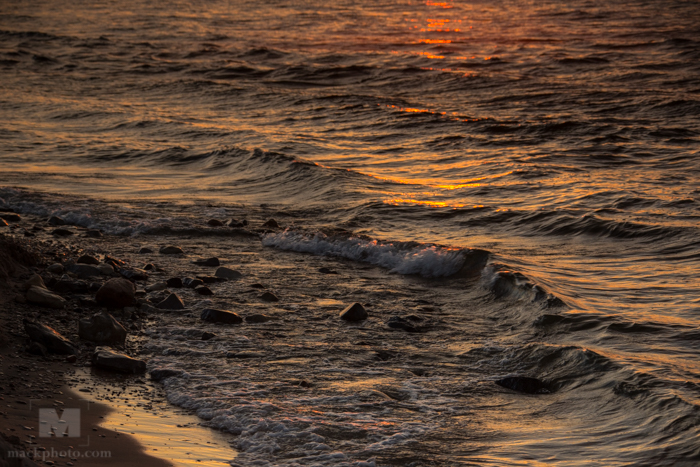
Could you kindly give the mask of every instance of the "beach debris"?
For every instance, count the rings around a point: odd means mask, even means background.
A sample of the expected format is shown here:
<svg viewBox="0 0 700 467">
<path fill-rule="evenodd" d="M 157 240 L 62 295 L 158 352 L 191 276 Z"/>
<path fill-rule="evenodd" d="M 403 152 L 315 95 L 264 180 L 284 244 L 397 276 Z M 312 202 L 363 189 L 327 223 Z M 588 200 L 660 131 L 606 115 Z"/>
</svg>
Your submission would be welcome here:
<svg viewBox="0 0 700 467">
<path fill-rule="evenodd" d="M 368 313 L 362 305 L 358 303 L 353 303 L 345 308 L 339 315 L 341 319 L 348 321 L 354 322 L 364 320 L 368 318 Z"/>
<path fill-rule="evenodd" d="M 77 263 L 84 264 L 96 265 L 100 264 L 100 262 L 96 257 L 89 255 L 83 255 L 78 258 Z"/>
<path fill-rule="evenodd" d="M 277 302 L 280 300 L 277 296 L 270 292 L 264 292 L 259 298 L 264 301 L 269 302 Z"/>
<path fill-rule="evenodd" d="M 7 226 L 9 225 L 5 220 L 0 218 L 0 226 Z"/>
<path fill-rule="evenodd" d="M 141 247 L 138 252 L 140 254 L 149 254 L 154 252 L 155 251 L 150 248 L 146 247 Z"/>
<path fill-rule="evenodd" d="M 76 351 L 75 345 L 52 328 L 41 323 L 32 320 L 24 319 L 23 321 L 25 332 L 27 333 L 31 340 L 39 343 L 46 347 L 50 352 L 61 354 L 74 354 Z"/>
<path fill-rule="evenodd" d="M 215 276 L 218 277 L 227 279 L 231 280 L 240 278 L 242 275 L 241 273 L 235 270 L 225 267 L 220 267 L 215 271 Z"/>
<path fill-rule="evenodd" d="M 203 266 L 214 267 L 218 267 L 220 264 L 219 258 L 213 257 L 212 258 L 195 260 L 193 263 L 197 265 Z"/>
<path fill-rule="evenodd" d="M 96 300 L 99 305 L 115 308 L 121 308 L 132 305 L 135 299 L 135 288 L 133 283 L 123 278 L 114 278 L 109 280 L 103 285 L 99 289 L 96 294 Z"/>
<path fill-rule="evenodd" d="M 204 321 L 216 323 L 233 324 L 240 324 L 243 320 L 237 313 L 225 310 L 206 308 L 208 309 L 204 309 L 200 317 Z"/>
<path fill-rule="evenodd" d="M 195 288 L 195 292 L 196 292 L 201 295 L 207 296 L 214 295 L 213 291 L 208 287 L 206 286 L 200 286 Z"/>
<path fill-rule="evenodd" d="M 127 331 L 112 315 L 106 312 L 99 312 L 90 317 L 80 319 L 78 325 L 78 333 L 80 338 L 86 340 L 98 343 L 114 344 L 124 344 L 127 336 Z"/>
<path fill-rule="evenodd" d="M 46 268 L 46 271 L 52 274 L 63 274 L 64 270 L 64 269 L 63 265 L 59 263 L 56 263 L 51 265 Z"/>
<path fill-rule="evenodd" d="M 216 219 L 211 219 L 206 223 L 210 226 L 215 227 L 223 227 L 224 225 L 225 224 L 221 221 Z"/>
<path fill-rule="evenodd" d="M 254 314 L 245 317 L 245 321 L 249 323 L 257 324 L 258 323 L 264 323 L 269 321 L 273 319 L 272 318 L 263 314 Z"/>
<path fill-rule="evenodd" d="M 175 246 L 165 246 L 160 248 L 159 253 L 162 254 L 170 255 L 177 254 L 183 254 L 183 250 L 179 247 Z"/>
<path fill-rule="evenodd" d="M 96 347 L 96 348 L 92 356 L 92 365 L 96 367 L 108 370 L 126 373 L 139 374 L 146 372 L 146 363 L 145 361 L 133 358 L 121 353 L 116 352 L 106 347 Z"/>
<path fill-rule="evenodd" d="M 67 301 L 60 296 L 49 291 L 44 287 L 32 285 L 27 291 L 25 298 L 28 302 L 51 308 L 60 309 L 64 308 Z"/>
<path fill-rule="evenodd" d="M 554 392 L 549 384 L 536 378 L 521 376 L 511 376 L 495 381 L 496 384 L 500 386 L 511 390 L 528 394 L 547 394 Z"/>
<path fill-rule="evenodd" d="M 185 309 L 185 305 L 181 299 L 177 294 L 170 293 L 167 298 L 157 304 L 156 307 L 160 309 L 175 310 L 180 310 Z"/>
</svg>

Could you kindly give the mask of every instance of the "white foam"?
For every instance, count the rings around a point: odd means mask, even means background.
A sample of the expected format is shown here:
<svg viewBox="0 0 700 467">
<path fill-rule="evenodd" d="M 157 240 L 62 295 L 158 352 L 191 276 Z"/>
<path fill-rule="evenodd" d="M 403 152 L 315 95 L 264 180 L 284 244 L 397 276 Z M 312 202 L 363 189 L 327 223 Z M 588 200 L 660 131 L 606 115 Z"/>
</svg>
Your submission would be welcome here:
<svg viewBox="0 0 700 467">
<path fill-rule="evenodd" d="M 269 233 L 262 237 L 263 245 L 288 250 L 323 255 L 336 256 L 369 263 L 390 269 L 391 272 L 402 274 L 417 274 L 429 278 L 450 276 L 458 272 L 465 263 L 464 250 L 444 248 L 433 245 L 424 245 L 393 243 L 386 243 L 354 237 L 340 238 L 330 237 L 322 233 L 308 234 L 286 230 L 280 233 Z"/>
</svg>

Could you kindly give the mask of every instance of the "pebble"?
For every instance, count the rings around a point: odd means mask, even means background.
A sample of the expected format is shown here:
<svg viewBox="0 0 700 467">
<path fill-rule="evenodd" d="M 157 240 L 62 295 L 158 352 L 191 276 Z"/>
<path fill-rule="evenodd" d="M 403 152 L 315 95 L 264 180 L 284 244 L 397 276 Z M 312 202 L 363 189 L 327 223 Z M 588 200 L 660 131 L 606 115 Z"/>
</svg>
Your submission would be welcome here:
<svg viewBox="0 0 700 467">
<path fill-rule="evenodd" d="M 62 228 L 58 228 L 58 229 L 53 230 L 52 234 L 56 236 L 67 236 L 74 235 L 74 232 L 70 230 Z"/>
<path fill-rule="evenodd" d="M 145 290 L 147 292 L 152 292 L 157 291 L 164 290 L 168 288 L 168 284 L 165 282 L 158 282 L 156 283 L 146 287 Z"/>
<path fill-rule="evenodd" d="M 220 227 L 224 226 L 224 223 L 222 221 L 215 219 L 211 219 L 206 223 L 210 226 L 216 227 Z"/>
<path fill-rule="evenodd" d="M 101 263 L 97 265 L 97 267 L 102 275 L 111 276 L 113 276 L 115 273 L 113 266 L 107 263 Z"/>
<path fill-rule="evenodd" d="M 52 274 L 63 274 L 64 270 L 64 269 L 63 265 L 59 263 L 56 263 L 51 265 L 46 268 L 46 271 Z"/>
<path fill-rule="evenodd" d="M 47 221 L 50 225 L 55 226 L 61 226 L 66 225 L 66 222 L 61 218 L 57 216 L 51 216 Z"/>
<path fill-rule="evenodd" d="M 147 254 L 155 252 L 150 248 L 146 247 L 141 247 L 138 252 L 140 254 Z"/>
<path fill-rule="evenodd" d="M 66 305 L 66 300 L 59 296 L 41 287 L 35 286 L 31 286 L 27 292 L 26 299 L 28 302 L 52 308 L 61 309 Z"/>
<path fill-rule="evenodd" d="M 368 313 L 362 305 L 358 303 L 353 303 L 345 308 L 340 314 L 340 318 L 344 320 L 354 322 L 364 320 L 368 318 Z"/>
<path fill-rule="evenodd" d="M 233 312 L 225 310 L 213 309 L 204 309 L 200 317 L 202 321 L 207 321 L 216 323 L 233 324 L 240 324 L 243 320 L 239 315 Z"/>
<path fill-rule="evenodd" d="M 198 294 L 207 296 L 214 295 L 213 291 L 208 287 L 206 286 L 201 286 L 196 288 L 195 289 L 195 290 Z"/>
<path fill-rule="evenodd" d="M 162 254 L 166 254 L 170 255 L 175 254 L 184 254 L 183 250 L 179 247 L 175 246 L 164 246 L 166 247 L 161 247 L 159 251 L 161 255 Z"/>
<path fill-rule="evenodd" d="M 220 265 L 220 262 L 218 258 L 214 257 L 206 259 L 200 259 L 193 262 L 194 264 L 202 266 L 216 267 Z"/>
<path fill-rule="evenodd" d="M 280 300 L 277 296 L 270 292 L 264 292 L 259 298 L 264 301 L 269 302 L 277 302 Z"/>
<path fill-rule="evenodd" d="M 92 256 L 88 255 L 83 255 L 78 258 L 77 263 L 85 264 L 96 265 L 100 264 L 99 260 L 96 258 Z"/>
<path fill-rule="evenodd" d="M 171 293 L 166 299 L 160 302 L 155 306 L 160 309 L 176 310 L 180 310 L 185 309 L 185 305 L 181 299 L 177 294 Z"/>
<path fill-rule="evenodd" d="M 90 229 L 84 232 L 87 237 L 95 238 L 99 238 L 103 236 L 102 232 L 98 230 L 94 229 Z"/>
<path fill-rule="evenodd" d="M 225 267 L 220 267 L 215 271 L 215 276 L 218 277 L 228 279 L 237 279 L 243 276 L 241 273 L 232 269 Z"/>
<path fill-rule="evenodd" d="M 103 306 L 117 308 L 121 308 L 132 305 L 135 299 L 135 287 L 131 282 L 123 278 L 114 278 L 109 280 L 97 291 L 96 298 L 97 303 Z"/>
<path fill-rule="evenodd" d="M 183 280 L 177 277 L 174 277 L 167 280 L 166 283 L 168 287 L 177 288 L 182 288 L 183 286 Z"/>
<path fill-rule="evenodd" d="M 264 323 L 270 321 L 272 318 L 263 314 L 254 314 L 245 317 L 245 321 L 249 323 Z"/>
<path fill-rule="evenodd" d="M 203 281 L 200 279 L 195 279 L 187 277 L 182 280 L 183 285 L 188 288 L 195 288 L 203 284 Z"/>
<path fill-rule="evenodd" d="M 216 337 L 216 334 L 209 332 L 204 332 L 201 337 L 201 340 L 206 341 Z"/>
<path fill-rule="evenodd" d="M 262 226 L 264 227 L 275 228 L 275 229 L 280 228 L 280 227 L 276 220 L 274 219 L 269 219 L 269 220 L 265 222 Z"/>
<path fill-rule="evenodd" d="M 317 270 L 321 273 L 326 274 L 338 274 L 337 271 L 332 270 L 326 267 L 322 267 Z"/>
<path fill-rule="evenodd" d="M 19 222 L 21 221 L 21 217 L 17 214 L 13 213 L 3 213 L 5 214 L 0 214 L 0 218 L 1 218 L 8 222 Z"/>
</svg>

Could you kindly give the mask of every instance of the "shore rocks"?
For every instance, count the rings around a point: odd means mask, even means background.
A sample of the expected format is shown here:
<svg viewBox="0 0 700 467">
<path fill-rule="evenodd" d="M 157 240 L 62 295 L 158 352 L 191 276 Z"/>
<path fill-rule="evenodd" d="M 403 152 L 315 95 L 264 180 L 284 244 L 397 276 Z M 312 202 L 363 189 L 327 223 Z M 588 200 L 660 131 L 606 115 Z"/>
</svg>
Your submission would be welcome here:
<svg viewBox="0 0 700 467">
<path fill-rule="evenodd" d="M 37 274 L 33 274 L 23 285 L 23 290 L 27 290 L 33 286 L 35 286 L 46 289 L 46 286 L 41 276 Z"/>
<path fill-rule="evenodd" d="M 195 279 L 187 277 L 182 280 L 183 285 L 188 288 L 195 288 L 203 284 L 203 281 L 199 279 Z"/>
<path fill-rule="evenodd" d="M 52 235 L 62 237 L 74 235 L 74 232 L 71 230 L 63 228 L 59 228 L 52 231 Z"/>
<path fill-rule="evenodd" d="M 88 255 L 83 255 L 78 258 L 77 263 L 84 264 L 96 265 L 100 264 L 99 260 L 96 258 L 92 256 Z"/>
<path fill-rule="evenodd" d="M 216 337 L 216 334 L 209 332 L 204 332 L 201 337 L 201 340 L 206 341 Z"/>
<path fill-rule="evenodd" d="M 196 291 L 199 295 L 208 296 L 214 295 L 213 291 L 208 287 L 206 286 L 195 287 L 195 293 Z"/>
<path fill-rule="evenodd" d="M 81 279 L 85 279 L 101 275 L 100 269 L 93 265 L 85 264 L 72 264 L 65 267 L 68 272 L 74 274 Z"/>
<path fill-rule="evenodd" d="M 224 224 L 228 227 L 233 228 L 242 228 L 248 225 L 248 224 L 247 220 L 243 219 L 245 220 L 240 221 L 236 219 L 230 219 Z"/>
<path fill-rule="evenodd" d="M 175 246 L 164 246 L 166 247 L 161 247 L 159 251 L 160 254 L 172 255 L 177 254 L 184 254 L 183 250 L 179 247 Z"/>
<path fill-rule="evenodd" d="M 240 279 L 243 275 L 239 272 L 229 268 L 225 267 L 220 267 L 215 271 L 215 276 L 218 277 L 230 280 Z"/>
<path fill-rule="evenodd" d="M 183 370 L 174 369 L 168 368 L 161 368 L 159 369 L 154 369 L 149 372 L 152 380 L 159 381 L 169 377 L 176 376 L 181 377 L 188 374 Z"/>
<path fill-rule="evenodd" d="M 99 238 L 103 236 L 102 232 L 99 230 L 94 229 L 90 229 L 86 231 L 85 232 L 85 236 L 88 237 L 95 238 Z"/>
<path fill-rule="evenodd" d="M 214 267 L 218 267 L 220 264 L 219 258 L 213 257 L 212 258 L 204 259 L 199 259 L 193 262 L 194 264 L 202 266 Z"/>
<path fill-rule="evenodd" d="M 368 313 L 362 305 L 358 303 L 353 303 L 345 308 L 339 315 L 341 319 L 352 322 L 362 321 L 368 318 Z"/>
<path fill-rule="evenodd" d="M 15 213 L 2 213 L 4 214 L 0 214 L 0 218 L 8 222 L 20 222 L 22 217 Z"/>
<path fill-rule="evenodd" d="M 281 228 L 275 219 L 269 219 L 269 220 L 265 222 L 262 226 L 265 227 L 277 229 Z"/>
<path fill-rule="evenodd" d="M 265 323 L 271 320 L 272 320 L 272 318 L 263 314 L 254 314 L 245 317 L 245 321 L 249 323 L 257 324 L 261 323 Z"/>
<path fill-rule="evenodd" d="M 157 283 L 156 283 L 146 287 L 145 290 L 147 292 L 152 292 L 157 291 L 164 290 L 168 288 L 168 284 L 165 282 L 159 282 Z"/>
<path fill-rule="evenodd" d="M 149 254 L 154 252 L 155 251 L 150 248 L 146 247 L 141 247 L 138 252 L 140 254 Z"/>
<path fill-rule="evenodd" d="M 238 314 L 229 311 L 216 309 L 204 309 L 200 317 L 204 321 L 215 323 L 232 324 L 240 324 L 243 320 Z"/>
<path fill-rule="evenodd" d="M 270 292 L 264 292 L 259 298 L 264 301 L 269 302 L 277 302 L 280 300 L 277 296 Z"/>
<path fill-rule="evenodd" d="M 156 307 L 160 309 L 173 310 L 180 310 L 185 309 L 185 305 L 181 299 L 177 294 L 171 293 L 167 298 L 157 304 Z"/>
<path fill-rule="evenodd" d="M 173 288 L 182 288 L 184 285 L 182 279 L 181 279 L 177 277 L 173 277 L 175 278 L 171 278 L 166 281 L 167 286 Z"/>
<path fill-rule="evenodd" d="M 66 225 L 66 222 L 61 218 L 57 216 L 52 216 L 48 219 L 47 223 L 53 226 L 61 226 Z"/>
<path fill-rule="evenodd" d="M 211 219 L 206 223 L 210 226 L 215 227 L 223 227 L 224 225 L 225 224 L 221 221 L 216 219 Z"/>
<path fill-rule="evenodd" d="M 71 342 L 52 328 L 41 323 L 25 319 L 23 322 L 25 331 L 33 342 L 37 342 L 53 353 L 62 354 L 74 354 L 76 349 L 72 342 Z"/>
<path fill-rule="evenodd" d="M 118 273 L 125 278 L 131 281 L 143 281 L 148 279 L 148 273 L 144 270 L 136 268 L 121 268 Z"/>
<path fill-rule="evenodd" d="M 100 312 L 90 317 L 80 319 L 78 325 L 78 333 L 80 338 L 86 340 L 98 343 L 113 344 L 124 344 L 127 336 L 127 331 L 111 314 L 104 312 Z"/>
<path fill-rule="evenodd" d="M 554 392 L 549 384 L 541 380 L 532 377 L 512 376 L 513 377 L 508 377 L 495 381 L 496 384 L 500 386 L 511 390 L 528 394 L 547 394 Z"/>
<path fill-rule="evenodd" d="M 102 275 L 111 276 L 115 275 L 115 271 L 113 266 L 107 263 L 100 263 L 97 267 Z"/>
<path fill-rule="evenodd" d="M 135 286 L 129 281 L 122 278 L 114 278 L 109 280 L 97 291 L 96 298 L 97 303 L 100 305 L 113 308 L 121 308 L 132 305 L 135 300 Z"/>
<path fill-rule="evenodd" d="M 421 331 L 405 319 L 401 317 L 397 316 L 393 316 L 389 318 L 386 324 L 389 327 L 393 329 L 398 329 L 403 330 L 407 332 L 419 332 Z"/>
<path fill-rule="evenodd" d="M 41 287 L 33 285 L 28 290 L 25 298 L 28 302 L 51 308 L 60 309 L 64 308 L 67 302 L 61 297 Z"/>
<path fill-rule="evenodd" d="M 56 263 L 51 265 L 46 268 L 46 271 L 52 274 L 63 274 L 64 270 L 64 269 L 63 265 L 59 263 Z"/>
<path fill-rule="evenodd" d="M 146 361 L 135 359 L 123 354 L 114 351 L 105 347 L 97 347 L 92 356 L 92 365 L 99 368 L 125 373 L 138 374 L 146 373 Z"/>
</svg>

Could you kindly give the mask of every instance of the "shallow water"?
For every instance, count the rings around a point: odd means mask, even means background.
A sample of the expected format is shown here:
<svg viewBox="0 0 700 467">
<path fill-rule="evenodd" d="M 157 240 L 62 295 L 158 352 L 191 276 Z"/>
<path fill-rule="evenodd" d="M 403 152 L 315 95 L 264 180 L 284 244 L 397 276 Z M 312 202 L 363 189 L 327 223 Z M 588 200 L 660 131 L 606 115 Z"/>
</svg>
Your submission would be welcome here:
<svg viewBox="0 0 700 467">
<path fill-rule="evenodd" d="M 700 455 L 695 443 L 700 377 L 697 340 L 700 293 L 699 117 L 700 8 L 696 2 L 483 2 L 336 2 L 329 4 L 287 1 L 244 2 L 129 2 L 62 3 L 31 1 L 0 5 L 0 67 L 2 71 L 0 141 L 1 199 L 22 213 L 59 214 L 78 224 L 124 235 L 185 234 L 226 244 L 228 237 L 199 227 L 209 218 L 247 218 L 256 225 L 273 216 L 291 230 L 263 238 L 265 247 L 346 258 L 378 269 L 377 283 L 405 280 L 391 273 L 415 273 L 449 282 L 433 300 L 454 300 L 450 318 L 472 300 L 467 316 L 485 321 L 476 327 L 461 321 L 454 333 L 421 335 L 422 345 L 466 356 L 457 378 L 434 386 L 436 400 L 457 392 L 455 384 L 476 395 L 458 403 L 440 400 L 408 420 L 421 424 L 404 440 L 397 441 L 381 461 L 413 455 L 432 442 L 450 446 L 441 462 L 512 464 L 536 461 L 556 465 L 693 464 Z M 548 399 L 507 395 L 467 383 L 483 367 L 488 376 L 527 373 L 557 381 L 563 387 Z M 464 248 L 480 248 L 491 252 L 478 285 L 456 285 L 446 277 L 461 267 Z M 505 272 L 515 271 L 565 302 L 566 308 L 548 309 L 545 301 L 529 302 L 534 289 L 506 285 L 527 280 Z M 367 460 L 389 434 L 367 440 Z M 339 372 L 330 379 L 348 385 L 357 378 Z M 271 463 L 286 463 L 272 452 L 265 454 Z M 444 428 L 461 420 L 469 429 Z M 360 458 L 319 460 L 331 464 Z M 413 400 L 431 399 L 419 390 Z M 210 375 L 222 372 L 213 362 Z"/>
</svg>

